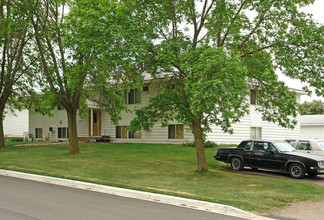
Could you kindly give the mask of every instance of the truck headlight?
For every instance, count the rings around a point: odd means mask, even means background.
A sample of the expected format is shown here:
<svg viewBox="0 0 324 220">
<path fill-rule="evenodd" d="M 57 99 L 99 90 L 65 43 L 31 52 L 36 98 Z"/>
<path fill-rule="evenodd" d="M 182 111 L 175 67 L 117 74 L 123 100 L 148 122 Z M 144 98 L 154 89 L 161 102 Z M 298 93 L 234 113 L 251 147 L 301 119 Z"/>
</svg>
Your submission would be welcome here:
<svg viewBox="0 0 324 220">
<path fill-rule="evenodd" d="M 318 164 L 319 166 L 323 166 L 324 165 L 324 161 L 318 161 Z"/>
</svg>

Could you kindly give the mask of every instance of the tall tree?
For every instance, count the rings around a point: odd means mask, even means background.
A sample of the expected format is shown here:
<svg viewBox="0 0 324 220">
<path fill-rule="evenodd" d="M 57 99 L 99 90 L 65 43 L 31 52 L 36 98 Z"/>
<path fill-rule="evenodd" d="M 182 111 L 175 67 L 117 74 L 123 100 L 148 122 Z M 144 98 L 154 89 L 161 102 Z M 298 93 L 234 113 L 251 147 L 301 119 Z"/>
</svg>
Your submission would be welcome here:
<svg viewBox="0 0 324 220">
<path fill-rule="evenodd" d="M 125 14 L 119 13 L 118 2 L 110 1 L 103 1 L 81 0 L 77 1 L 69 0 L 43 0 L 33 1 L 28 1 L 29 7 L 28 16 L 33 27 L 35 43 L 40 59 L 40 63 L 41 69 L 38 83 L 42 89 L 43 97 L 47 97 L 47 101 L 59 104 L 64 107 L 67 113 L 69 137 L 69 150 L 70 154 L 75 154 L 79 153 L 79 147 L 77 129 L 77 118 L 78 112 L 84 112 L 87 108 L 87 99 L 96 99 L 110 114 L 114 122 L 117 122 L 120 117 L 120 111 L 125 108 L 124 101 L 121 94 L 128 80 L 132 82 L 140 78 L 136 75 L 138 72 L 134 70 L 134 66 L 127 65 L 127 61 L 123 60 L 125 53 L 123 45 L 122 30 L 118 22 Z M 120 86 L 122 80 L 126 83 Z M 120 63 L 125 64 L 121 67 Z M 53 95 L 54 99 L 49 97 Z"/>
<path fill-rule="evenodd" d="M 309 115 L 324 114 L 324 102 L 320 100 L 314 100 L 309 102 L 305 101 L 301 106 L 303 107 L 302 114 L 303 115 Z"/>
<path fill-rule="evenodd" d="M 3 119 L 5 116 L 5 109 L 13 107 L 20 108 L 22 103 L 19 103 L 20 97 L 24 97 L 33 85 L 28 83 L 31 82 L 32 73 L 34 69 L 32 66 L 35 62 L 36 58 L 31 50 L 30 41 L 30 26 L 27 17 L 24 15 L 25 7 L 22 0 L 4 0 L 0 2 L 0 27 L 1 25 L 0 34 L 0 86 L 0 115 L 1 119 L 0 128 L 0 149 L 4 149 L 5 145 L 3 125 Z"/>
<path fill-rule="evenodd" d="M 205 0 L 201 1 L 189 0 L 160 0 L 154 1 L 144 0 L 124 1 L 133 8 L 132 17 L 133 24 L 145 31 L 145 49 L 146 71 L 159 81 L 160 92 L 156 97 L 152 98 L 149 105 L 137 111 L 135 119 L 131 122 L 132 130 L 148 129 L 158 122 L 167 125 L 170 120 L 175 120 L 188 126 L 193 132 L 199 171 L 207 170 L 206 158 L 203 145 L 204 134 L 209 131 L 212 124 L 219 126 L 226 132 L 232 133 L 231 123 L 239 122 L 241 117 L 249 111 L 247 100 L 248 89 L 252 88 L 257 91 L 258 105 L 257 110 L 263 113 L 263 119 L 290 128 L 294 127 L 298 110 L 295 93 L 289 90 L 285 84 L 279 81 L 275 71 L 280 68 L 286 75 L 300 78 L 299 71 L 310 69 L 317 70 L 322 64 L 322 59 L 316 56 L 317 51 L 322 53 L 323 40 L 321 28 L 308 16 L 298 11 L 299 7 L 311 4 L 314 0 L 234 0 L 230 1 L 218 0 Z M 295 55 L 302 56 L 305 62 L 301 62 Z M 319 78 L 318 74 L 311 79 Z"/>
</svg>

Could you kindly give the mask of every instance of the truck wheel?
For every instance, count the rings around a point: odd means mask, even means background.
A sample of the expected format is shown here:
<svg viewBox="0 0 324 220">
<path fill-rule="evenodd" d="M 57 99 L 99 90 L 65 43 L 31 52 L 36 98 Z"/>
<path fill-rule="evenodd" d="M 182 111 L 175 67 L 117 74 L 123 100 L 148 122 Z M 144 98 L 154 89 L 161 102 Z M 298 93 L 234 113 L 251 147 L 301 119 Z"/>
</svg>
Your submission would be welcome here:
<svg viewBox="0 0 324 220">
<path fill-rule="evenodd" d="M 304 168 L 301 164 L 297 163 L 294 163 L 289 166 L 289 171 L 288 169 L 289 175 L 293 178 L 300 179 L 304 177 L 305 176 L 305 172 Z"/>
<path fill-rule="evenodd" d="M 232 157 L 230 164 L 232 169 L 236 171 L 238 171 L 242 170 L 244 166 L 242 160 L 240 158 L 236 157 L 234 157 L 233 159 Z"/>
</svg>

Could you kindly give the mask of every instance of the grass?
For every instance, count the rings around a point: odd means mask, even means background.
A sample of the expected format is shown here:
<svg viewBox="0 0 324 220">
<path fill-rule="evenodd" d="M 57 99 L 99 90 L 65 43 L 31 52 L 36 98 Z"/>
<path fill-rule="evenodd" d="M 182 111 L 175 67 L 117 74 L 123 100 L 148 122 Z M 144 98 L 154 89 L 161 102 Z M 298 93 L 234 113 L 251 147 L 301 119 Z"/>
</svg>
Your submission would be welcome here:
<svg viewBox="0 0 324 220">
<path fill-rule="evenodd" d="M 0 168 L 79 180 L 107 185 L 160 193 L 196 199 L 225 204 L 257 213 L 268 213 L 278 210 L 291 203 L 308 200 L 320 200 L 324 198 L 324 188 L 312 184 L 289 180 L 259 176 L 253 176 L 232 172 L 226 172 L 218 168 L 226 165 L 214 160 L 212 156 L 216 153 L 217 148 L 206 148 L 206 154 L 209 171 L 204 173 L 195 172 L 196 168 L 195 148 L 176 145 L 144 144 L 98 144 L 80 145 L 80 155 L 68 155 L 68 146 L 45 146 L 23 147 L 14 146 L 15 143 L 9 142 L 5 150 L 0 150 Z"/>
</svg>

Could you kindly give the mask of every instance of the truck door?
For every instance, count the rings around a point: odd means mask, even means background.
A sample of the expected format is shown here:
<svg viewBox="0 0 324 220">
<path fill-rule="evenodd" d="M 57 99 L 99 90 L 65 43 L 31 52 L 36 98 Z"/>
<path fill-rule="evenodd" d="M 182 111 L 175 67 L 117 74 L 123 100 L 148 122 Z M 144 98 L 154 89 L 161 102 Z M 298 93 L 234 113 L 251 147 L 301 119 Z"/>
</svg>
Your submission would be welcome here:
<svg viewBox="0 0 324 220">
<path fill-rule="evenodd" d="M 253 147 L 252 153 L 250 158 L 250 162 L 252 167 L 267 169 L 272 169 L 281 170 L 283 165 L 282 159 L 279 154 L 275 153 L 275 147 L 269 142 L 255 141 Z"/>
<path fill-rule="evenodd" d="M 311 145 L 309 141 L 300 140 L 296 145 L 296 149 L 302 151 L 306 153 L 312 153 L 312 150 Z"/>
</svg>

